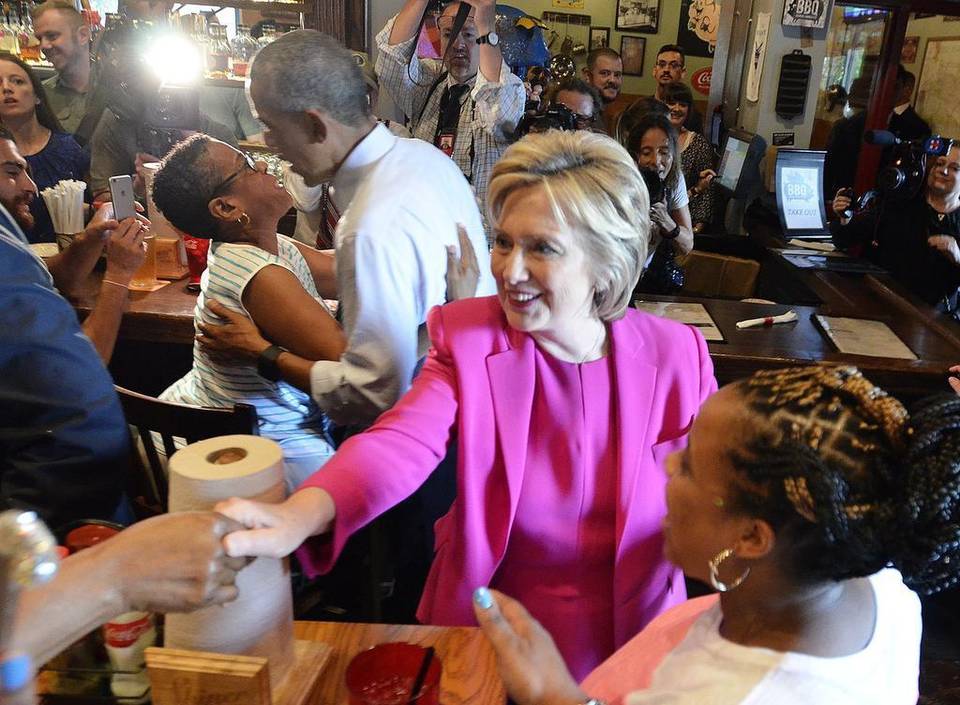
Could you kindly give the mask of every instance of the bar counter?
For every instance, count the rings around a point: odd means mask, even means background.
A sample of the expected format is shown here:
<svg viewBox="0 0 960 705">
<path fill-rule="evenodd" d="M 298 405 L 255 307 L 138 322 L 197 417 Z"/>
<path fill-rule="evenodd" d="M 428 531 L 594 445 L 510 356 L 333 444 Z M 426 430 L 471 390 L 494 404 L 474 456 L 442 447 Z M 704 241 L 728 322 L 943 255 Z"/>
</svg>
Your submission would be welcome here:
<svg viewBox="0 0 960 705">
<path fill-rule="evenodd" d="M 775 305 L 702 298 L 650 296 L 643 299 L 702 303 L 723 333 L 725 341 L 708 343 L 718 380 L 722 384 L 747 376 L 756 370 L 826 362 L 855 365 L 880 386 L 907 399 L 945 390 L 948 366 L 960 363 L 960 325 L 917 300 L 886 275 L 855 275 L 796 269 L 769 250 L 756 253 L 762 267 L 759 295 L 783 302 Z M 193 315 L 197 294 L 185 290 L 186 280 L 179 280 L 151 293 L 132 292 L 111 369 L 119 384 L 154 395 L 188 371 L 192 361 Z M 815 313 L 879 320 L 887 324 L 920 359 L 913 361 L 840 354 L 811 319 Z M 779 314 L 791 309 L 798 313 L 798 322 L 738 331 L 735 324 L 740 320 Z M 89 312 L 98 290 L 98 274 L 93 274 L 75 304 L 81 318 Z M 775 282 L 779 295 L 772 297 L 763 280 Z"/>
</svg>

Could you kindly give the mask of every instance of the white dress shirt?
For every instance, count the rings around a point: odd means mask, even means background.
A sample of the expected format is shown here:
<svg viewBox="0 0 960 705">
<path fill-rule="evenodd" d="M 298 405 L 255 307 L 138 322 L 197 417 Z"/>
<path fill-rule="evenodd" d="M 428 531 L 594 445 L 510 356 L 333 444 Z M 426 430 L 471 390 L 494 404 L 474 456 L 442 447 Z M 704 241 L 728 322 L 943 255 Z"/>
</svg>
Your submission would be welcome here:
<svg viewBox="0 0 960 705">
<path fill-rule="evenodd" d="M 317 361 L 311 371 L 312 393 L 320 408 L 341 425 L 367 425 L 388 408 L 408 389 L 420 358 L 426 353 L 429 345 L 425 322 L 429 309 L 446 301 L 447 245 L 458 246 L 457 223 L 466 226 L 481 269 L 477 297 L 496 292 L 479 212 L 470 188 L 456 164 L 435 147 L 418 140 L 398 138 L 380 124 L 348 156 L 334 178 L 330 196 L 342 216 L 336 231 L 336 274 L 347 347 L 339 361 Z"/>
</svg>

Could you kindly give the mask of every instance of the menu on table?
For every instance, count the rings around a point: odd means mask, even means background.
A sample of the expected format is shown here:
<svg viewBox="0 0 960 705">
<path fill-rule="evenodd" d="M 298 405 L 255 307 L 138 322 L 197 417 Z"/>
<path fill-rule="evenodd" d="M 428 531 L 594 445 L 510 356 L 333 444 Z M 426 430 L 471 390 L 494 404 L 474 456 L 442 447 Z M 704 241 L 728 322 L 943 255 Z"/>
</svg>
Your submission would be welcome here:
<svg viewBox="0 0 960 705">
<path fill-rule="evenodd" d="M 707 342 L 724 342 L 724 337 L 714 321 L 704 306 L 698 303 L 687 303 L 646 301 L 634 301 L 635 308 L 648 313 L 696 327 Z"/>
<path fill-rule="evenodd" d="M 919 359 L 909 348 L 887 325 L 881 321 L 819 315 L 814 315 L 813 319 L 832 342 L 840 353 L 899 359 L 914 360 Z"/>
</svg>

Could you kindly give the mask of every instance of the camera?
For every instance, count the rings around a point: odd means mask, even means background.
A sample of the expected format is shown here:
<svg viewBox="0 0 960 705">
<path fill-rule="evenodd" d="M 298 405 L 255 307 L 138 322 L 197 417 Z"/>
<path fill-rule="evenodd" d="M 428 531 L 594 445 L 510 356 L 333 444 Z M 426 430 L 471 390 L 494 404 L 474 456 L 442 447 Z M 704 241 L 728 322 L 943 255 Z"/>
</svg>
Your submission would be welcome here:
<svg viewBox="0 0 960 705">
<path fill-rule="evenodd" d="M 927 172 L 927 157 L 932 156 L 943 156 L 950 152 L 954 140 L 936 135 L 925 139 L 907 140 L 900 140 L 893 133 L 882 130 L 872 130 L 866 132 L 864 136 L 865 141 L 871 144 L 888 147 L 892 147 L 891 159 L 887 165 L 881 169 L 877 177 L 877 187 L 884 196 L 897 199 L 914 197 L 923 187 Z"/>
<path fill-rule="evenodd" d="M 576 131 L 577 115 L 563 104 L 552 104 L 542 113 L 526 114 L 519 123 L 515 134 L 518 139 L 529 133 L 539 133 L 554 129 L 568 131 Z"/>
<path fill-rule="evenodd" d="M 656 204 L 665 200 L 666 194 L 666 188 L 663 180 L 656 170 L 640 167 L 640 173 L 646 185 L 649 195 L 651 207 Z"/>
</svg>

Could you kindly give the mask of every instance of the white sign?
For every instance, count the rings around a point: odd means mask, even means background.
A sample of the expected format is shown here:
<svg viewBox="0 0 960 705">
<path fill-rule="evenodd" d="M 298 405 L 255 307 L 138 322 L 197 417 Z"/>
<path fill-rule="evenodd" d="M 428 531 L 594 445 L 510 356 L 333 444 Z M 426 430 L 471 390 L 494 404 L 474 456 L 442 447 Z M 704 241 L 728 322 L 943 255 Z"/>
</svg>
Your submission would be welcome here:
<svg viewBox="0 0 960 705">
<path fill-rule="evenodd" d="M 813 28 L 821 29 L 825 27 L 829 0 L 785 0 L 782 22 L 783 26 L 789 26 Z"/>
<path fill-rule="evenodd" d="M 746 99 L 752 102 L 759 101 L 760 80 L 766 51 L 770 17 L 770 13 L 759 12 L 757 17 L 757 21 L 754 33 L 753 50 L 749 58 L 749 68 L 746 91 Z"/>
<path fill-rule="evenodd" d="M 781 200 L 787 230 L 818 230 L 824 228 L 821 212 L 821 194 L 818 185 L 818 169 L 812 166 L 796 167 L 788 167 L 784 166 L 781 171 L 778 186 L 781 190 Z"/>
</svg>

